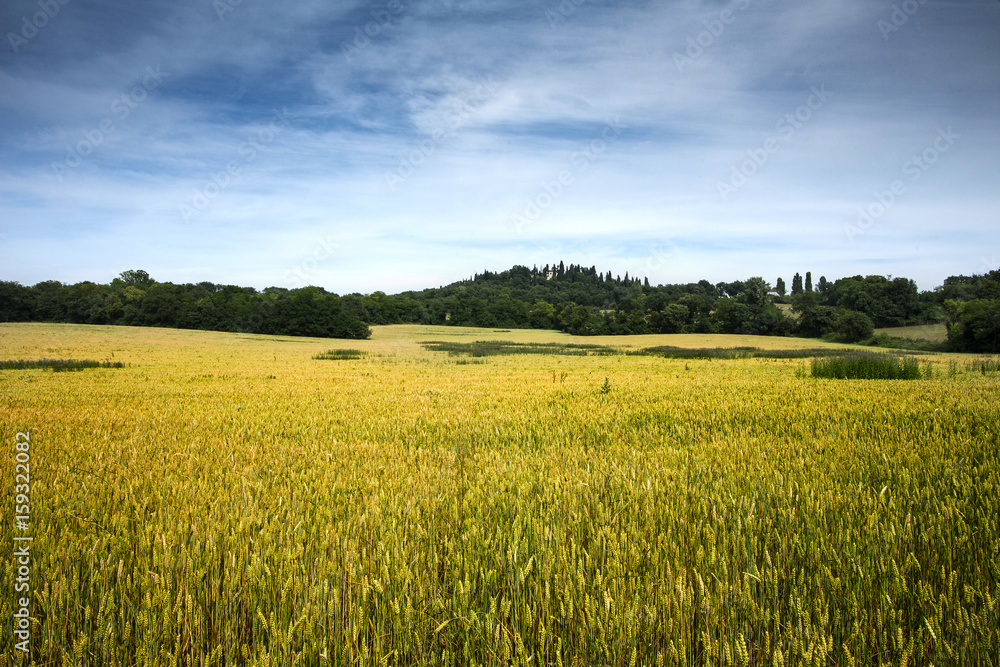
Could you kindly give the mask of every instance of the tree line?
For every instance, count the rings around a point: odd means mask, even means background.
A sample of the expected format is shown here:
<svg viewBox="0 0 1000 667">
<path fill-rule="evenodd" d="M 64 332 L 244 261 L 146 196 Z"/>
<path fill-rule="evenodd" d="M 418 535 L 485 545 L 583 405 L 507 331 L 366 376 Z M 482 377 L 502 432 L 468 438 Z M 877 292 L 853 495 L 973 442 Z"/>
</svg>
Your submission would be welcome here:
<svg viewBox="0 0 1000 667">
<path fill-rule="evenodd" d="M 372 335 L 368 324 L 359 317 L 356 308 L 349 307 L 344 298 L 313 286 L 293 290 L 271 287 L 259 292 L 253 288 L 205 283 L 176 285 L 168 282 L 156 282 L 143 270 L 129 270 L 106 285 L 84 282 L 68 285 L 55 281 L 46 281 L 27 288 L 15 282 L 0 282 L 0 321 L 43 322 L 148 326 L 285 335 L 364 339 Z"/>
<path fill-rule="evenodd" d="M 319 287 L 257 289 L 208 283 L 178 285 L 155 281 L 143 270 L 126 271 L 106 285 L 85 282 L 69 285 L 50 280 L 28 287 L 12 282 L 0 282 L 0 321 L 32 321 L 153 326 L 344 338 L 368 338 L 371 325 L 404 324 L 553 329 L 577 335 L 602 335 L 668 333 L 718 333 L 818 337 L 858 343 L 872 338 L 874 329 L 943 321 L 947 326 L 949 348 L 959 351 L 997 352 L 1000 327 L 1000 270 L 981 275 L 950 277 L 934 290 L 921 292 L 910 278 L 861 275 L 829 281 L 822 275 L 814 285 L 810 272 L 792 277 L 790 293 L 781 277 L 772 285 L 761 277 L 713 284 L 705 280 L 695 283 L 651 286 L 647 279 L 600 272 L 595 268 L 561 262 L 540 268 L 519 266 L 500 272 L 487 271 L 446 286 L 390 295 L 382 292 L 338 296 Z"/>
</svg>

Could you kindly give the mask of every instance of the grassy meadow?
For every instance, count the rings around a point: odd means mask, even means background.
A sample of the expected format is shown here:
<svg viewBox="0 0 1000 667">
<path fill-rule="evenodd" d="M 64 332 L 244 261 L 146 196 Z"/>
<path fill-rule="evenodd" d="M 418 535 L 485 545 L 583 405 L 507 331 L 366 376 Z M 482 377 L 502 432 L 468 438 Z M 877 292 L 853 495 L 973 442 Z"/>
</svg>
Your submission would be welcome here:
<svg viewBox="0 0 1000 667">
<path fill-rule="evenodd" d="M 881 328 L 875 328 L 875 334 L 915 340 L 925 340 L 937 343 L 944 343 L 947 339 L 947 329 L 944 323 L 933 323 L 935 324 L 905 326 L 901 327 Z"/>
<path fill-rule="evenodd" d="M 714 335 L 576 338 L 553 332 L 410 326 L 374 327 L 370 341 L 345 341 L 178 330 L 35 324 L 1 324 L 0 360 L 74 359 L 125 364 L 62 372 L 38 368 L 0 370 L 0 422 L 10 465 L 3 465 L 3 543 L 14 544 L 14 433 L 31 432 L 31 653 L 27 660 L 10 645 L 16 568 L 10 554 L 3 560 L 3 664 L 94 666 L 337 665 L 1000 665 L 1000 370 L 957 355 L 920 355 L 921 377 L 910 380 L 813 379 L 807 359 L 688 359 L 623 353 L 649 347 L 841 348 L 823 341 Z M 504 354 L 476 357 L 426 349 L 422 341 L 466 342 L 611 345 L 622 354 Z"/>
</svg>

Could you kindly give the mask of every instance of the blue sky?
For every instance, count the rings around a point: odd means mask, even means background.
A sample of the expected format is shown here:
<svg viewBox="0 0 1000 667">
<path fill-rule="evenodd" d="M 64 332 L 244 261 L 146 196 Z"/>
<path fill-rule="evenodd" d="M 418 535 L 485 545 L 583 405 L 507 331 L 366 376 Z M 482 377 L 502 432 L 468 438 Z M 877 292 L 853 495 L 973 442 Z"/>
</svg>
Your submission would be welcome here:
<svg viewBox="0 0 1000 667">
<path fill-rule="evenodd" d="M 0 278 L 30 284 L 43 280 L 107 282 L 123 270 L 142 268 L 161 281 L 295 287 L 313 283 L 339 293 L 406 290 L 447 284 L 486 269 L 567 261 L 666 283 L 790 277 L 797 271 L 834 278 L 858 274 L 907 276 L 929 290 L 949 275 L 981 273 L 1000 266 L 1000 2 L 974 1 L 667 2 L 404 0 L 280 4 L 254 0 L 180 0 L 168 2 L 94 2 L 86 0 L 6 0 L 0 10 Z"/>
</svg>

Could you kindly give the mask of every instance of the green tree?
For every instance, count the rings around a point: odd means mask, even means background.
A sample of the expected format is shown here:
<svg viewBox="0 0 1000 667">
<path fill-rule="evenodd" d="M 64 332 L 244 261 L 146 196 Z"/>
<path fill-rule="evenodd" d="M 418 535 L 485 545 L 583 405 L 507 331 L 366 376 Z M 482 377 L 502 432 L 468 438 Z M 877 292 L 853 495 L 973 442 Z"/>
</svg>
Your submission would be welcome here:
<svg viewBox="0 0 1000 667">
<path fill-rule="evenodd" d="M 555 320 L 556 312 L 554 306 L 546 301 L 539 300 L 534 302 L 529 311 L 529 320 L 532 328 L 541 329 L 551 329 L 555 328 Z"/>
<path fill-rule="evenodd" d="M 31 290 L 23 286 L 19 283 L 10 281 L 0 281 L 0 321 L 7 322 L 22 322 L 33 321 Z"/>
<path fill-rule="evenodd" d="M 857 276 L 840 279 L 834 284 L 827 300 L 829 305 L 865 313 L 876 327 L 888 327 L 901 326 L 918 320 L 923 310 L 916 284 L 911 280 L 904 278 L 889 279 L 883 276 L 872 275 L 865 277 Z"/>
<path fill-rule="evenodd" d="M 687 307 L 678 303 L 666 305 L 661 311 L 655 312 L 651 314 L 649 324 L 654 333 L 669 334 L 680 333 L 688 325 L 690 317 L 690 312 Z"/>
<path fill-rule="evenodd" d="M 753 313 L 751 308 L 737 299 L 730 297 L 717 301 L 714 317 L 719 333 L 738 334 L 754 334 Z"/>
<path fill-rule="evenodd" d="M 64 291 L 68 320 L 75 323 L 92 324 L 103 324 L 100 314 L 104 299 L 110 288 L 106 286 L 87 281 L 68 286 Z"/>
<path fill-rule="evenodd" d="M 835 330 L 844 342 L 853 343 L 862 341 L 872 337 L 874 333 L 874 327 L 870 318 L 863 313 L 855 311 L 845 311 L 839 315 L 836 321 Z"/>
<path fill-rule="evenodd" d="M 67 322 L 68 312 L 66 302 L 66 290 L 60 281 L 49 280 L 38 283 L 31 287 L 29 292 L 32 302 L 31 310 L 35 321 L 52 322 Z"/>
<path fill-rule="evenodd" d="M 964 302 L 945 301 L 944 306 L 948 314 L 947 331 L 949 345 L 955 350 L 961 352 L 994 353 L 1000 352 L 1000 300 L 984 299 L 977 299 Z"/>
<path fill-rule="evenodd" d="M 680 297 L 678 303 L 686 307 L 689 311 L 687 331 L 694 333 L 711 333 L 715 331 L 715 326 L 712 316 L 716 301 L 714 297 L 715 292 L 713 287 L 712 295 L 703 293 L 697 294 L 686 294 Z"/>
<path fill-rule="evenodd" d="M 340 297 L 314 286 L 278 293 L 261 327 L 261 333 L 288 335 L 357 339 L 370 337 L 371 332 L 367 324 L 360 321 L 356 315 L 344 306 Z"/>
<path fill-rule="evenodd" d="M 793 300 L 793 311 L 799 316 L 795 328 L 797 334 L 806 337 L 820 337 L 834 330 L 837 320 L 837 313 L 835 308 L 819 305 L 815 293 L 802 291 Z"/>
<path fill-rule="evenodd" d="M 786 285 L 782 277 L 778 277 L 775 286 L 775 290 L 780 297 L 786 296 Z"/>
<path fill-rule="evenodd" d="M 176 327 L 182 306 L 179 287 L 171 283 L 153 283 L 147 288 L 138 305 L 138 319 L 133 323 L 145 326 Z M 125 289 L 138 289 L 131 286 Z"/>
<path fill-rule="evenodd" d="M 128 270 L 121 273 L 116 280 L 125 286 L 133 286 L 143 288 L 150 286 L 155 282 L 145 270 Z"/>
<path fill-rule="evenodd" d="M 625 313 L 644 313 L 645 309 L 646 297 L 642 290 L 641 285 L 634 284 L 629 286 L 618 302 L 618 310 Z"/>
<path fill-rule="evenodd" d="M 761 277 L 752 277 L 742 283 L 742 287 L 737 297 L 741 303 L 744 303 L 752 308 L 758 309 L 762 308 L 769 303 L 767 297 L 770 287 L 766 281 Z"/>
<path fill-rule="evenodd" d="M 820 296 L 821 301 L 825 301 L 829 294 L 832 284 L 828 282 L 825 276 L 821 276 L 818 281 L 817 286 L 817 290 Z"/>
<path fill-rule="evenodd" d="M 737 280 L 730 283 L 722 283 L 720 292 L 730 297 L 737 297 L 744 289 L 744 282 Z"/>
</svg>

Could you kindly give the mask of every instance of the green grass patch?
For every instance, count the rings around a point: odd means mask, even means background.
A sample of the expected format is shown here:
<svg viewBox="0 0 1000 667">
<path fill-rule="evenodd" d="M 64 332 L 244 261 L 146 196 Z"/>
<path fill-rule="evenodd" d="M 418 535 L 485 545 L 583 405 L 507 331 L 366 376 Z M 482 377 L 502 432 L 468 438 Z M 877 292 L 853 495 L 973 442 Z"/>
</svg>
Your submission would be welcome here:
<svg viewBox="0 0 1000 667">
<path fill-rule="evenodd" d="M 42 359 L 38 360 L 14 360 L 0 361 L 0 370 L 50 369 L 56 372 L 78 371 L 91 368 L 122 368 L 126 365 L 122 362 L 65 359 Z"/>
<path fill-rule="evenodd" d="M 947 330 L 944 323 L 938 323 L 919 325 L 913 325 L 898 327 L 876 328 L 874 333 L 876 337 L 883 335 L 892 338 L 899 338 L 942 343 L 947 340 Z"/>
<path fill-rule="evenodd" d="M 628 352 L 631 355 L 640 355 L 659 356 L 671 359 L 722 359 L 720 360 L 759 358 L 780 359 L 794 359 L 816 357 L 843 356 L 851 353 L 851 350 L 836 348 L 771 349 L 765 349 L 753 347 L 713 348 L 683 348 L 671 346 L 656 346 Z"/>
<path fill-rule="evenodd" d="M 707 348 L 685 348 L 670 346 L 659 346 L 625 351 L 613 346 L 594 344 L 546 343 L 479 340 L 470 343 L 447 341 L 420 341 L 421 345 L 428 350 L 448 353 L 453 356 L 483 357 L 503 355 L 534 354 L 572 356 L 606 356 L 617 355 L 640 356 L 657 356 L 670 359 L 744 359 L 757 358 L 780 359 L 800 359 L 858 354 L 854 350 L 843 348 L 766 349 L 755 347 Z"/>
<path fill-rule="evenodd" d="M 313 356 L 313 359 L 320 360 L 357 360 L 365 357 L 369 354 L 365 351 L 354 349 L 331 349 L 324 353 Z"/>
<path fill-rule="evenodd" d="M 421 345 L 428 350 L 448 353 L 453 356 L 485 357 L 490 356 L 532 354 L 581 356 L 598 355 L 603 356 L 621 354 L 619 350 L 614 347 L 591 344 L 543 343 L 520 343 L 508 341 L 479 341 L 465 343 L 445 341 L 421 341 Z"/>
<path fill-rule="evenodd" d="M 891 355 L 862 353 L 855 353 L 838 357 L 814 358 L 811 365 L 811 377 L 834 379 L 919 379 L 931 373 L 929 363 L 925 370 L 921 370 L 919 363 L 914 357 L 899 357 Z"/>
<path fill-rule="evenodd" d="M 903 350 L 914 353 L 919 352 L 943 352 L 948 350 L 947 341 L 939 341 L 906 337 L 892 336 L 886 333 L 877 333 L 873 336 L 860 344 L 872 347 L 877 347 Z"/>
<path fill-rule="evenodd" d="M 966 370 L 973 372 L 979 372 L 983 375 L 1000 371 L 1000 359 L 996 358 L 978 358 L 966 363 Z"/>
</svg>

